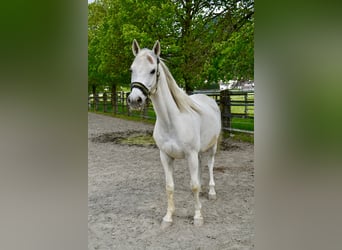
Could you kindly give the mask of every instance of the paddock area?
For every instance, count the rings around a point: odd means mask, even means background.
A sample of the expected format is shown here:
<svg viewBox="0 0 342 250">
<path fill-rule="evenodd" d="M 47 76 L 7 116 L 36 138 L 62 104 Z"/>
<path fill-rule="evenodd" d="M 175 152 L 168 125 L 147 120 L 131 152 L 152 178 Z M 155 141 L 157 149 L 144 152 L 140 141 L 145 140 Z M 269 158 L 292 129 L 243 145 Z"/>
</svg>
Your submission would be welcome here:
<svg viewBox="0 0 342 250">
<path fill-rule="evenodd" d="M 217 200 L 208 200 L 207 189 L 209 179 L 208 168 L 202 169 L 202 183 L 203 191 L 200 198 L 202 205 L 202 212 L 204 219 L 204 225 L 200 227 L 193 226 L 194 199 L 190 187 L 190 175 L 189 170 L 184 160 L 176 160 L 174 173 L 175 187 L 174 199 L 176 208 L 173 218 L 173 225 L 165 229 L 161 229 L 160 225 L 167 208 L 167 201 L 165 189 L 165 175 L 160 162 L 159 151 L 151 139 L 153 125 L 145 123 L 125 120 L 92 113 L 88 113 L 88 249 L 98 249 L 102 250 L 119 249 L 252 249 L 254 232 L 254 160 L 253 144 L 236 141 L 232 139 L 223 139 L 215 159 L 214 176 L 216 184 Z"/>
</svg>

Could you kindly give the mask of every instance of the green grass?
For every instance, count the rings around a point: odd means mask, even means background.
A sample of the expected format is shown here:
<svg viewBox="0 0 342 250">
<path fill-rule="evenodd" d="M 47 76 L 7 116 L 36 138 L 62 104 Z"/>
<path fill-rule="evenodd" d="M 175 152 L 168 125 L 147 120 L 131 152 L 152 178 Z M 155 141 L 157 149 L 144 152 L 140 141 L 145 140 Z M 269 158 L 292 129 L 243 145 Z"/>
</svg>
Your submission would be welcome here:
<svg viewBox="0 0 342 250">
<path fill-rule="evenodd" d="M 248 118 L 233 118 L 232 121 L 232 128 L 239 129 L 243 130 L 254 131 L 254 119 Z"/>
<path fill-rule="evenodd" d="M 143 118 L 145 115 L 147 119 L 155 120 L 156 118 L 156 116 L 152 106 L 149 106 L 146 115 L 142 114 L 144 113 L 141 111 L 131 111 L 129 116 L 127 106 L 123 106 L 119 104 L 117 108 L 117 114 L 115 114 L 115 116 L 120 115 L 124 116 L 133 117 Z M 88 110 L 92 112 L 105 113 L 109 113 L 114 114 L 112 106 L 109 104 L 106 105 L 106 112 L 104 112 L 104 106 L 101 102 L 98 106 L 97 110 L 95 112 L 93 105 L 92 108 Z"/>
<path fill-rule="evenodd" d="M 155 142 L 152 136 L 153 135 L 138 135 L 140 136 L 129 137 L 121 139 L 120 143 L 130 145 L 145 145 L 143 146 L 155 145 Z"/>
<path fill-rule="evenodd" d="M 225 138 L 231 138 L 235 140 L 240 141 L 252 143 L 254 143 L 254 135 L 252 134 L 243 133 L 239 132 L 233 132 L 223 131 L 222 133 L 222 137 Z"/>
<path fill-rule="evenodd" d="M 94 111 L 90 110 L 87 112 L 96 113 L 94 114 L 99 114 L 108 116 L 122 119 L 132 121 L 141 122 L 149 124 L 154 124 L 155 122 L 155 120 L 149 119 L 145 119 L 138 116 L 130 116 L 121 114 L 107 113 L 109 112 Z"/>
<path fill-rule="evenodd" d="M 252 116 L 254 116 L 254 105 L 252 106 L 246 106 L 248 107 L 242 106 L 232 106 L 231 108 L 231 112 L 234 113 L 243 114 L 247 113 L 247 115 Z M 245 101 L 245 96 L 241 95 L 235 95 L 231 96 L 231 101 L 233 104 L 239 102 Z M 247 95 L 247 101 L 253 101 L 254 103 L 254 95 Z M 245 112 L 245 109 L 247 109 L 247 112 Z M 242 105 L 244 104 L 242 103 L 241 103 Z"/>
</svg>

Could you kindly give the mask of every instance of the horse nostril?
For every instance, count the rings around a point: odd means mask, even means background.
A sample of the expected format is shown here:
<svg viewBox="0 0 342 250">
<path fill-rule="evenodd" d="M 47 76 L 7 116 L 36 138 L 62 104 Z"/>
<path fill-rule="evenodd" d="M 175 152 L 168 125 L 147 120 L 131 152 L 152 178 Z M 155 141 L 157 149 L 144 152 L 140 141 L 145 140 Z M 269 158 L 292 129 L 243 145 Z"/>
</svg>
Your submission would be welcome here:
<svg viewBox="0 0 342 250">
<path fill-rule="evenodd" d="M 140 97 L 138 97 L 137 101 L 140 105 L 142 102 L 142 98 Z"/>
<path fill-rule="evenodd" d="M 127 99 L 128 105 L 131 101 L 129 95 Z"/>
</svg>

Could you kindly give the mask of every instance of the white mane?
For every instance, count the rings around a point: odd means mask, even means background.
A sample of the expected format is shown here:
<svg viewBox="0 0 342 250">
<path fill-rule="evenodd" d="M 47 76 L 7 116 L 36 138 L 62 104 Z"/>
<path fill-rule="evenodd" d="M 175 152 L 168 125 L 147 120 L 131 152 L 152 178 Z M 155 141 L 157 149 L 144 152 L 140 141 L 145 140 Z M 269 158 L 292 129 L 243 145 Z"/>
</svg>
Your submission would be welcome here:
<svg viewBox="0 0 342 250">
<path fill-rule="evenodd" d="M 191 99 L 177 84 L 169 70 L 165 64 L 161 59 L 160 61 L 160 65 L 162 68 L 165 74 L 166 80 L 167 83 L 173 99 L 175 102 L 180 112 L 188 112 L 192 110 L 197 112 L 200 113 L 200 109 L 197 104 L 192 101 Z"/>
</svg>

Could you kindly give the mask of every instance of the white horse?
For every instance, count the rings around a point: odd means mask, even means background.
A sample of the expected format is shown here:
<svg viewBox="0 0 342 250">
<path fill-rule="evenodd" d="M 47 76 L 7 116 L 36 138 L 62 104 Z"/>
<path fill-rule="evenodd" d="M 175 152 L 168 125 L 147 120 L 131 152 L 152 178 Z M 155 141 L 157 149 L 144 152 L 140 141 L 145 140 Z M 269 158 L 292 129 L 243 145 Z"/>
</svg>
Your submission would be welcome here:
<svg viewBox="0 0 342 250">
<path fill-rule="evenodd" d="M 195 204 L 194 225 L 203 225 L 203 218 L 201 212 L 201 203 L 199 198 L 199 194 L 201 187 L 200 176 L 201 156 L 206 151 L 208 155 L 208 165 L 210 178 L 209 185 L 209 199 L 216 199 L 215 185 L 213 174 L 214 158 L 221 129 L 221 119 L 219 107 L 213 99 L 205 95 L 198 94 L 189 96 L 180 89 L 166 66 L 160 58 L 160 44 L 157 40 L 152 50 L 140 48 L 136 40 L 134 40 L 132 48 L 135 59 L 131 66 L 131 91 L 127 101 L 129 105 L 132 109 L 141 109 L 144 105 L 147 98 L 150 97 L 157 117 L 153 134 L 154 139 L 160 150 L 160 158 L 165 172 L 166 184 L 166 190 L 168 201 L 167 213 L 163 218 L 162 226 L 165 227 L 172 224 L 172 216 L 175 210 L 173 198 L 174 191 L 173 168 L 174 159 L 186 158 L 191 176 L 191 180 L 190 184 L 195 200 Z"/>
</svg>

